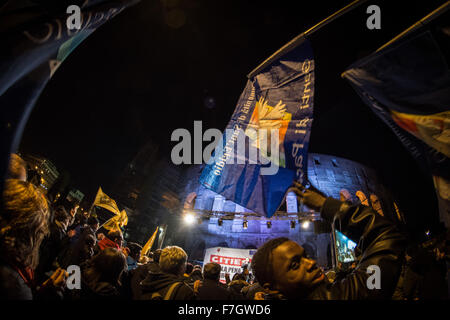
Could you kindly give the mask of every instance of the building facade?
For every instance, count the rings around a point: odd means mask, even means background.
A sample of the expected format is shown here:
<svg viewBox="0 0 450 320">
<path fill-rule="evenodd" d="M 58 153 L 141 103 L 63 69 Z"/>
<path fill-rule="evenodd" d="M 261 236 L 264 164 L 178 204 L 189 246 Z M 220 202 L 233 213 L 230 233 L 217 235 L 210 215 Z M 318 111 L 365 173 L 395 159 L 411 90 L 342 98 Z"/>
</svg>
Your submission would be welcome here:
<svg viewBox="0 0 450 320">
<path fill-rule="evenodd" d="M 31 155 L 22 155 L 23 159 L 26 161 L 28 166 L 30 170 L 36 172 L 35 179 L 33 183 L 37 186 L 46 194 L 51 188 L 59 177 L 59 173 L 55 165 L 48 159 L 42 157 Z"/>
<path fill-rule="evenodd" d="M 124 208 L 128 215 L 128 224 L 124 233 L 124 237 L 126 240 L 139 243 L 143 245 L 153 233 L 157 226 L 167 224 L 168 219 L 178 211 L 180 204 L 180 198 L 181 184 L 180 180 L 183 169 L 179 166 L 173 165 L 170 160 L 162 156 L 157 145 L 150 141 L 148 141 L 127 165 L 118 179 L 116 184 L 111 193 L 111 195 L 116 201 L 120 208 Z"/>
<path fill-rule="evenodd" d="M 172 231 L 179 235 L 184 235 L 184 239 L 180 242 L 180 236 L 169 238 L 165 244 L 181 244 L 188 253 L 191 260 L 202 261 L 205 249 L 213 247 L 228 247 L 246 249 L 257 248 L 269 239 L 279 237 L 287 237 L 303 246 L 308 255 L 317 260 L 318 265 L 324 267 L 331 267 L 334 263 L 334 246 L 331 235 L 331 227 L 320 220 L 319 213 L 299 207 L 295 194 L 288 194 L 284 203 L 271 219 L 249 210 L 200 185 L 198 180 L 203 166 L 194 166 L 186 172 L 184 179 L 186 183 L 181 195 L 184 200 L 192 191 L 197 194 L 194 210 L 199 222 L 187 227 L 181 221 Z M 371 194 L 375 194 L 380 201 L 384 216 L 393 219 L 397 218 L 393 214 L 393 202 L 384 186 L 378 181 L 376 173 L 369 168 L 350 160 L 322 154 L 310 154 L 308 160 L 308 178 L 313 185 L 327 195 L 339 199 L 341 190 L 346 189 L 351 196 L 350 200 L 356 203 L 360 201 L 355 195 L 357 191 L 363 192 L 369 200 Z"/>
</svg>

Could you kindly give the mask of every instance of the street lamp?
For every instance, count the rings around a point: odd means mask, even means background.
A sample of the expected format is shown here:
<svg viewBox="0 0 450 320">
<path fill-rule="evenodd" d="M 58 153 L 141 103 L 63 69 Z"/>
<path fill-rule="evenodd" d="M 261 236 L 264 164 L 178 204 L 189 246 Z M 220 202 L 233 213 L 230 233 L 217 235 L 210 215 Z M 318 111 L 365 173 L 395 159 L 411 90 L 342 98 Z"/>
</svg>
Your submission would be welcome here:
<svg viewBox="0 0 450 320">
<path fill-rule="evenodd" d="M 184 222 L 189 225 L 192 225 L 194 223 L 195 219 L 194 215 L 190 213 L 186 213 L 188 214 L 185 214 L 184 218 Z"/>
</svg>

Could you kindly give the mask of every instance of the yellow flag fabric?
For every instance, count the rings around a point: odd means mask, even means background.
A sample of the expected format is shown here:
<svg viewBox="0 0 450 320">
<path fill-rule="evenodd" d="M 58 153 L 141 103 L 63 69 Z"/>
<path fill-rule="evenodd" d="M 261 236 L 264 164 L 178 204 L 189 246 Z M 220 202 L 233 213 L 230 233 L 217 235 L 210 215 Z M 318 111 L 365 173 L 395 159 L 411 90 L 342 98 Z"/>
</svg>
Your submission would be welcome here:
<svg viewBox="0 0 450 320">
<path fill-rule="evenodd" d="M 125 210 L 122 210 L 119 215 L 117 215 L 112 218 L 106 222 L 103 226 L 106 229 L 111 231 L 116 230 L 121 230 L 120 228 L 125 226 L 128 222 L 128 217 Z"/>
<path fill-rule="evenodd" d="M 153 234 L 147 242 L 141 251 L 141 257 L 145 256 L 147 253 L 152 247 L 158 231 L 159 230 L 159 226 L 158 226 Z"/>
<path fill-rule="evenodd" d="M 120 215 L 120 211 L 115 201 L 108 196 L 102 191 L 102 190 L 100 186 L 93 205 L 98 206 L 104 208 L 118 215 Z"/>
</svg>

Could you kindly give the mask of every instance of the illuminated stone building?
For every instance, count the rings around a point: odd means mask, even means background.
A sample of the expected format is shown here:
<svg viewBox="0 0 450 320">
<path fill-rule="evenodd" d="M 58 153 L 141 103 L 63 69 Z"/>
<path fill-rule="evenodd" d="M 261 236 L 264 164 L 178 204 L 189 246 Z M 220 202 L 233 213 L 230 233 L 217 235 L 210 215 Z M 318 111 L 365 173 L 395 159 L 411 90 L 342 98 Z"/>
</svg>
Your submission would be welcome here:
<svg viewBox="0 0 450 320">
<path fill-rule="evenodd" d="M 172 236 L 163 244 L 181 244 L 188 253 L 191 260 L 202 261 L 205 249 L 216 246 L 248 249 L 257 248 L 269 239 L 277 237 L 287 237 L 302 245 L 309 256 L 317 260 L 319 266 L 331 267 L 333 263 L 333 248 L 330 225 L 321 221 L 319 213 L 303 208 L 298 208 L 297 200 L 294 194 L 287 194 L 286 202 L 272 218 L 268 219 L 228 200 L 222 196 L 200 185 L 198 181 L 202 168 L 196 165 L 187 171 L 184 178 L 186 184 L 181 195 L 183 199 L 192 192 L 196 192 L 197 196 L 194 209 L 198 222 L 186 227 L 180 220 L 177 227 L 172 226 Z M 396 219 L 393 209 L 393 202 L 385 188 L 380 184 L 374 171 L 356 162 L 332 156 L 320 154 L 310 154 L 308 159 L 308 176 L 311 183 L 327 195 L 339 199 L 341 189 L 347 189 L 353 198 L 353 202 L 359 202 L 355 194 L 359 189 L 369 198 L 369 194 L 376 194 L 380 200 L 384 216 L 392 219 Z M 182 234 L 185 238 L 180 241 Z"/>
</svg>

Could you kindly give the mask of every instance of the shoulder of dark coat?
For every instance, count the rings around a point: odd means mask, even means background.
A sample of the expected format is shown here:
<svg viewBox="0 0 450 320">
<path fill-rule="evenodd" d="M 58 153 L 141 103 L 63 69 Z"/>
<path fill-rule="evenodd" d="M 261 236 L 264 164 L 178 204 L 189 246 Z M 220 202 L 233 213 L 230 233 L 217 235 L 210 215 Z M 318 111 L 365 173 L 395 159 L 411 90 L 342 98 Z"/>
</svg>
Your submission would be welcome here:
<svg viewBox="0 0 450 320">
<path fill-rule="evenodd" d="M 17 300 L 32 300 L 33 297 L 31 289 L 27 285 L 17 271 L 16 271 L 7 264 L 0 264 L 0 299 Z"/>
</svg>

